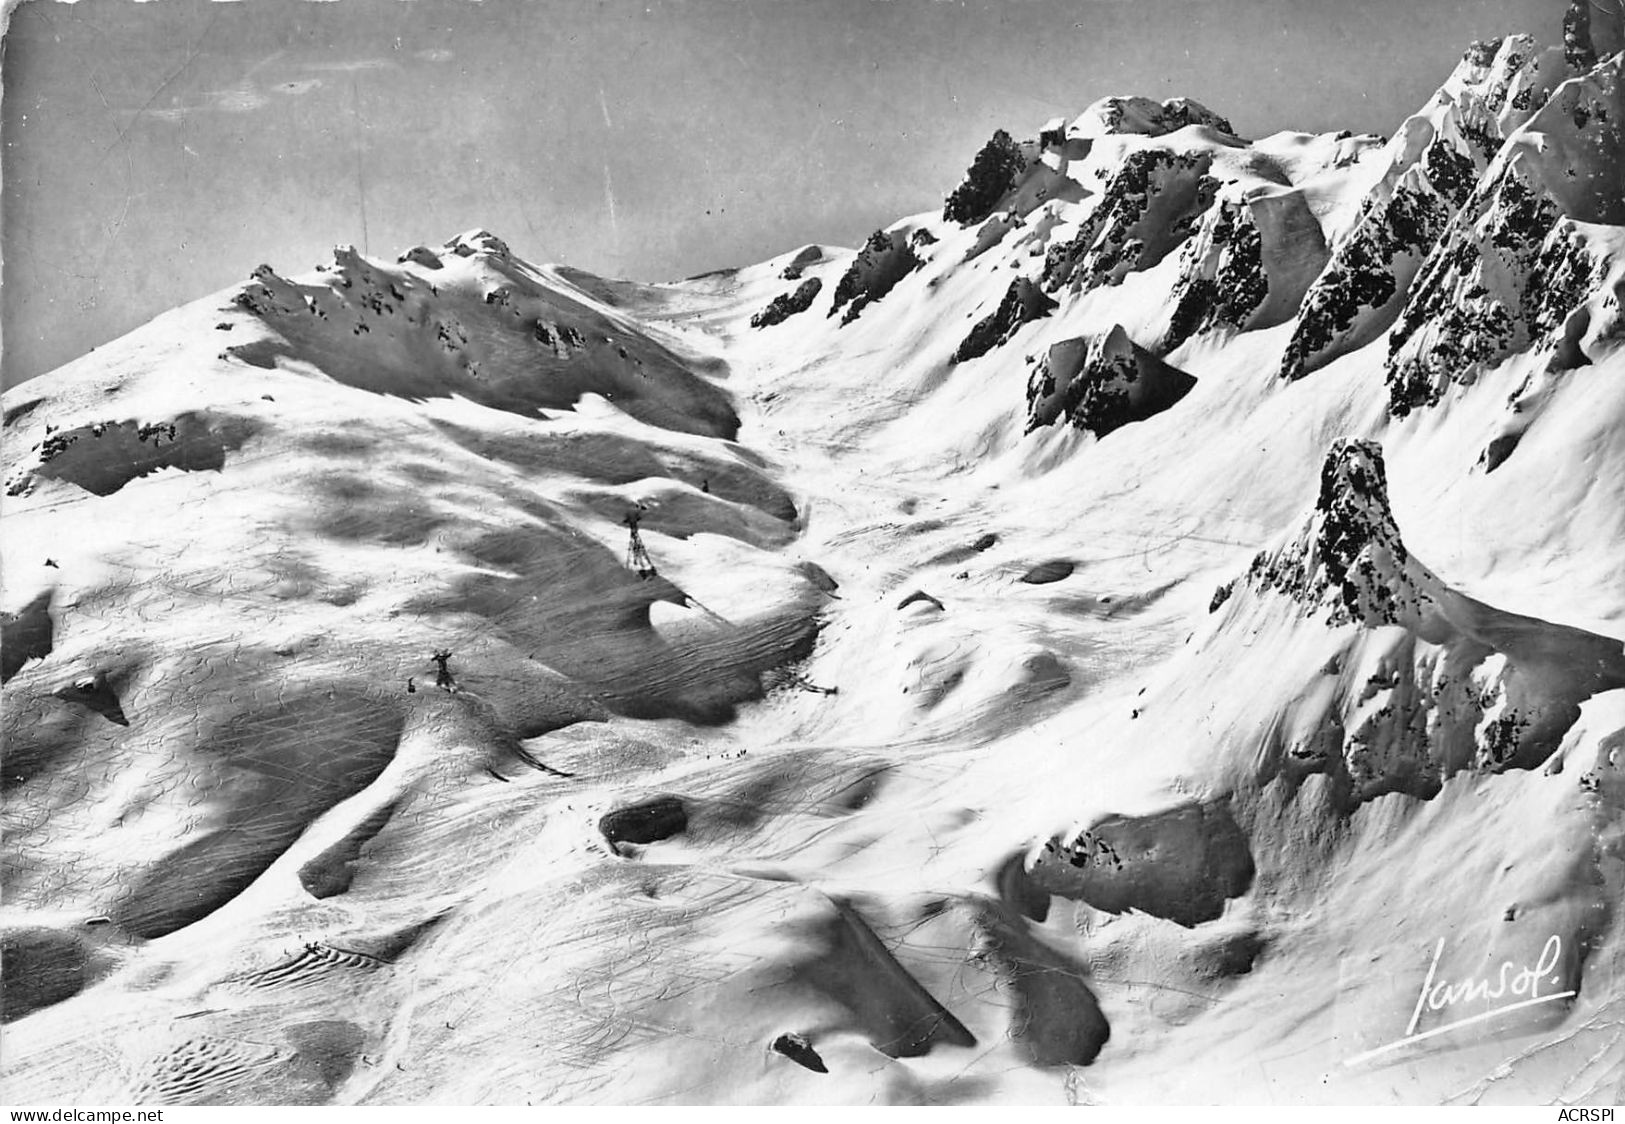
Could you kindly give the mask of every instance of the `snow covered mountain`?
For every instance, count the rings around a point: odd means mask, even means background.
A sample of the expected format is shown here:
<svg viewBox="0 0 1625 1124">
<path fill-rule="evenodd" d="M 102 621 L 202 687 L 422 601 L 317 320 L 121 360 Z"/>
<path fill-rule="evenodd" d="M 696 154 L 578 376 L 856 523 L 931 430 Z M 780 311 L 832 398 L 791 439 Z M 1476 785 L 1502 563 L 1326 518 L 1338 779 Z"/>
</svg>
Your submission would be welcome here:
<svg viewBox="0 0 1625 1124">
<path fill-rule="evenodd" d="M 1594 59 L 1517 36 L 1472 47 L 1438 93 L 1391 137 L 1282 133 L 1249 141 L 1200 103 L 1111 97 L 1023 142 L 996 135 L 944 209 L 877 230 L 858 251 L 807 245 L 756 266 L 655 286 L 526 263 L 484 230 L 380 261 L 348 249 L 298 277 L 268 267 L 4 396 L 3 1063 L 8 1103 L 1100 1102 L 1605 1102 L 1625 1095 L 1625 250 L 1623 55 Z"/>
</svg>

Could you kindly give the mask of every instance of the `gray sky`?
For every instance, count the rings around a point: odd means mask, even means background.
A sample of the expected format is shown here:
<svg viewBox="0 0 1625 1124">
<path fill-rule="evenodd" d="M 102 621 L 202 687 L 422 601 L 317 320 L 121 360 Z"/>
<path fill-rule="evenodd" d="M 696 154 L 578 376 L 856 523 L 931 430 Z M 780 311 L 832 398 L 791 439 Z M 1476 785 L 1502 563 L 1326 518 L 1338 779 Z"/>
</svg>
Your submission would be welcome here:
<svg viewBox="0 0 1625 1124">
<path fill-rule="evenodd" d="M 533 261 L 563 261 L 603 274 L 658 281 L 755 261 L 809 241 L 855 244 L 880 224 L 939 205 L 994 127 L 1021 135 L 1110 93 L 1196 97 L 1254 137 L 1284 128 L 1389 132 L 1439 85 L 1470 40 L 1524 30 L 1557 41 L 1562 0 L 535 0 L 244 0 L 235 4 L 198 0 L 26 0 L 12 12 L 3 61 L 4 384 L 52 369 L 174 306 L 243 278 L 262 261 L 286 273 L 306 271 L 345 241 L 381 256 L 483 225 Z"/>
</svg>

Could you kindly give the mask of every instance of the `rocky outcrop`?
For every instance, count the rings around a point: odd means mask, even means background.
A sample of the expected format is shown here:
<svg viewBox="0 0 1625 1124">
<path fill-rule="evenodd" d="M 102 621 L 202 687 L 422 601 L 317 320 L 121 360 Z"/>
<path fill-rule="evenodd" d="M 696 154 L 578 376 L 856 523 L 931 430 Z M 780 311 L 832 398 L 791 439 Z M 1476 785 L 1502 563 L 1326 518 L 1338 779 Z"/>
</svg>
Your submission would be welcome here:
<svg viewBox="0 0 1625 1124">
<path fill-rule="evenodd" d="M 883 298 L 900 281 L 921 264 L 921 259 L 915 254 L 913 241 L 905 231 L 876 231 L 866 242 L 837 284 L 829 316 L 846 307 L 841 323 L 845 325 L 856 319 L 864 307 Z"/>
<path fill-rule="evenodd" d="M 804 279 L 792 292 L 777 296 L 763 309 L 751 317 L 750 323 L 752 327 L 760 328 L 778 324 L 792 316 L 808 309 L 821 290 L 823 284 L 818 277 Z"/>
<path fill-rule="evenodd" d="M 270 370 L 291 359 L 322 355 L 329 375 L 357 388 L 398 397 L 424 399 L 457 394 L 491 408 L 533 417 L 539 409 L 572 409 L 585 394 L 595 394 L 647 424 L 688 432 L 733 436 L 739 423 L 726 393 L 709 382 L 692 364 L 631 322 L 608 314 L 508 254 L 506 245 L 485 231 L 475 231 L 449 239 L 439 272 L 423 272 L 416 263 L 389 264 L 357 254 L 353 246 L 336 246 L 332 266 L 319 269 L 316 276 L 292 280 L 263 265 L 230 298 L 233 305 L 271 330 L 242 330 L 220 358 Z"/>
<path fill-rule="evenodd" d="M 1172 310 L 1163 348 L 1168 351 L 1193 335 L 1224 326 L 1241 330 L 1273 326 L 1292 317 L 1306 289 L 1327 263 L 1328 253 L 1321 228 L 1300 191 L 1255 192 L 1251 198 L 1221 198 L 1201 218 L 1180 252 L 1179 273 L 1170 295 Z"/>
<path fill-rule="evenodd" d="M 1220 325 L 1241 327 L 1268 293 L 1268 280 L 1263 271 L 1261 238 L 1248 210 L 1234 201 L 1222 200 L 1205 215 L 1196 232 L 1181 251 L 1180 274 L 1171 293 L 1173 308 L 1164 347 L 1171 349 L 1190 336 Z"/>
<path fill-rule="evenodd" d="M 965 178 L 950 195 L 944 204 L 943 219 L 967 226 L 987 217 L 1013 185 L 1027 163 L 1021 149 L 1004 130 L 998 130 L 978 153 Z"/>
<path fill-rule="evenodd" d="M 1273 554 L 1255 556 L 1247 578 L 1253 588 L 1280 591 L 1314 611 L 1324 611 L 1330 624 L 1357 623 L 1374 626 L 1420 619 L 1427 582 L 1418 581 L 1389 507 L 1385 466 L 1380 446 L 1375 441 L 1344 439 L 1335 443 L 1323 462 L 1316 503 L 1298 535 Z"/>
<path fill-rule="evenodd" d="M 1133 343 L 1119 325 L 1103 336 L 1074 338 L 1052 346 L 1029 377 L 1027 433 L 1064 418 L 1073 425 L 1102 437 L 1123 425 L 1147 419 L 1177 403 L 1196 384 L 1196 379 Z"/>
<path fill-rule="evenodd" d="M 1305 294 L 1297 324 L 1282 358 L 1281 376 L 1289 380 L 1301 378 L 1332 359 L 1378 338 L 1396 316 L 1404 293 L 1418 267 L 1446 225 L 1452 211 L 1422 173 L 1412 170 L 1385 195 L 1368 196 L 1350 233 L 1335 249 L 1327 268 Z"/>
<path fill-rule="evenodd" d="M 1425 263 L 1390 338 L 1386 370 L 1390 413 L 1397 417 L 1437 403 L 1450 385 L 1471 383 L 1479 372 L 1554 330 L 1600 285 L 1607 271 L 1608 259 L 1593 255 L 1573 222 L 1560 215 L 1552 199 L 1523 175 L 1519 160 L 1505 164 L 1499 177 L 1474 196 L 1459 220 Z"/>
<path fill-rule="evenodd" d="M 1189 236 L 1196 222 L 1212 203 L 1219 183 L 1206 174 L 1213 159 L 1206 151 L 1183 152 L 1165 148 L 1143 148 L 1130 153 L 1107 181 L 1097 206 L 1083 219 L 1075 236 L 1048 248 L 1042 277 L 1044 288 L 1052 293 L 1069 284 L 1076 290 L 1086 290 L 1102 284 L 1119 282 L 1127 273 L 1153 266 Z"/>
<path fill-rule="evenodd" d="M 1551 756 L 1580 714 L 1580 703 L 1597 693 L 1625 686 L 1625 647 L 1619 640 L 1496 609 L 1450 589 L 1406 550 L 1390 508 L 1382 451 L 1374 441 L 1346 439 L 1334 443 L 1323 464 L 1318 497 L 1298 530 L 1276 549 L 1258 554 L 1236 594 L 1214 606 L 1222 623 L 1255 613 L 1271 598 L 1283 596 L 1342 637 L 1336 654 L 1317 675 L 1337 677 L 1331 688 L 1300 688 L 1262 753 L 1268 774 L 1330 773 L 1354 804 L 1394 790 L 1431 798 L 1451 774 L 1468 769 L 1491 771 L 1537 767 Z"/>
<path fill-rule="evenodd" d="M 1235 132 L 1229 121 L 1193 99 L 1179 98 L 1158 102 L 1146 97 L 1130 97 L 1114 96 L 1095 102 L 1073 123 L 1070 132 L 1087 135 L 1134 134 L 1157 137 L 1194 125 L 1210 127 L 1224 134 L 1234 136 Z"/>
<path fill-rule="evenodd" d="M 510 261 L 512 257 L 510 249 L 505 242 L 488 231 L 481 229 L 476 229 L 457 235 L 445 243 L 445 248 L 453 254 L 464 257 L 486 254 L 504 261 Z"/>
<path fill-rule="evenodd" d="M 1467 203 L 1509 134 L 1528 119 L 1548 94 L 1562 63 L 1539 51 L 1528 36 L 1471 47 L 1451 77 L 1422 111 L 1408 119 L 1387 145 L 1387 170 L 1364 198 L 1353 226 L 1334 248 L 1325 271 L 1304 294 L 1297 324 L 1283 356 L 1281 375 L 1290 381 L 1301 378 L 1341 355 L 1376 341 L 1399 317 L 1412 283 L 1459 210 Z"/>
<path fill-rule="evenodd" d="M 1621 56 L 1616 55 L 1586 74 L 1562 84 L 1542 108 L 1508 138 L 1503 151 L 1424 264 L 1391 336 L 1387 375 L 1391 413 L 1397 417 L 1437 403 L 1450 386 L 1471 383 L 1480 371 L 1547 338 L 1554 350 L 1571 352 L 1560 366 L 1580 365 L 1577 336 L 1589 328 L 1570 319 L 1603 287 L 1613 265 L 1613 242 L 1591 237 L 1590 224 L 1625 224 L 1625 194 L 1619 187 L 1619 170 L 1625 157 L 1625 103 L 1620 86 Z"/>
<path fill-rule="evenodd" d="M 827 1066 L 807 1037 L 798 1033 L 784 1033 L 776 1037 L 769 1046 L 773 1051 L 816 1073 L 829 1073 Z"/>
<path fill-rule="evenodd" d="M 958 363 L 979 357 L 1008 341 L 1025 323 L 1048 316 L 1058 305 L 1033 282 L 1023 276 L 1012 282 L 995 312 L 977 322 L 953 354 L 951 362 Z"/>
</svg>

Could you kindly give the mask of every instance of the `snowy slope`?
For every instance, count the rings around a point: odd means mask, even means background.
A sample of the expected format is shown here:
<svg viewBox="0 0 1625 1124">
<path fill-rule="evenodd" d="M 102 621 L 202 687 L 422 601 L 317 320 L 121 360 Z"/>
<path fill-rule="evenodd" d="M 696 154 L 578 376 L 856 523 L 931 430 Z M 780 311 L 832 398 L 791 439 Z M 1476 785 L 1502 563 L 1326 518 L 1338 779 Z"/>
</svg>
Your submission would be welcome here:
<svg viewBox="0 0 1625 1124">
<path fill-rule="evenodd" d="M 662 286 L 529 265 L 483 230 L 379 261 L 350 250 L 298 277 L 268 268 L 4 396 L 3 1092 L 9 1102 L 186 1103 L 1605 1101 L 1624 1095 L 1625 890 L 1625 263 L 1619 54 L 1582 69 L 1518 35 L 1469 52 L 1435 97 L 1390 138 L 1284 133 L 1250 142 L 1198 102 L 1111 98 L 1044 129 L 985 218 L 906 217 L 853 250 L 806 245 L 761 264 Z"/>
</svg>

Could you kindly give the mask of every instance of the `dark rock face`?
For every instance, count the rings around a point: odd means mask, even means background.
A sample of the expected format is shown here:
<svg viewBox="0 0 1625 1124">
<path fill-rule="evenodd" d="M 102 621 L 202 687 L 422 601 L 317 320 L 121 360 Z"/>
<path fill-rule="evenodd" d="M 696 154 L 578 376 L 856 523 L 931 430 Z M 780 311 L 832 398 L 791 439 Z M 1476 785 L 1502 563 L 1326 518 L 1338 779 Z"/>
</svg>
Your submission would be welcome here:
<svg viewBox="0 0 1625 1124">
<path fill-rule="evenodd" d="M 797 1033 L 786 1033 L 778 1036 L 771 1044 L 771 1050 L 814 1072 L 821 1073 L 829 1073 L 828 1068 L 805 1035 Z"/>
<path fill-rule="evenodd" d="M 1389 508 L 1385 468 L 1380 445 L 1371 440 L 1339 439 L 1323 461 L 1318 498 L 1302 535 L 1275 555 L 1259 554 L 1253 561 L 1246 580 L 1256 588 L 1280 591 L 1308 606 L 1329 609 L 1332 623 L 1360 622 L 1374 625 L 1395 623 L 1401 599 L 1414 610 L 1419 596 L 1403 572 L 1408 556 Z"/>
<path fill-rule="evenodd" d="M 868 240 L 837 284 L 829 315 L 833 315 L 844 306 L 849 306 L 842 318 L 843 325 L 855 320 L 865 306 L 884 297 L 900 281 L 921 264 L 910 239 L 900 232 L 890 234 L 877 230 Z"/>
<path fill-rule="evenodd" d="M 1273 734 L 1265 741 L 1265 778 L 1327 773 L 1348 807 L 1392 791 L 1430 799 L 1448 776 L 1469 768 L 1489 772 L 1534 768 L 1549 759 L 1579 715 L 1582 700 L 1625 683 L 1625 652 L 1617 640 L 1493 608 L 1452 591 L 1406 550 L 1390 510 L 1381 449 L 1374 441 L 1345 439 L 1334 443 L 1324 463 L 1316 502 L 1298 533 L 1278 549 L 1255 557 L 1244 582 L 1248 592 L 1288 597 L 1332 629 L 1348 629 L 1346 645 L 1322 673 L 1340 678 L 1314 721 L 1298 721 L 1299 736 L 1289 743 Z"/>
<path fill-rule="evenodd" d="M 1243 328 L 1268 295 L 1269 281 L 1263 265 L 1262 239 L 1248 206 L 1223 199 L 1204 216 L 1197 232 L 1181 249 L 1180 274 L 1171 293 L 1173 311 L 1164 346 L 1170 349 L 1192 336 L 1221 325 Z"/>
<path fill-rule="evenodd" d="M 1481 455 L 1480 463 L 1484 465 L 1486 474 L 1494 472 L 1498 468 L 1513 454 L 1522 437 L 1521 431 L 1498 436 L 1490 441 Z"/>
<path fill-rule="evenodd" d="M 1603 282 L 1607 263 L 1592 256 L 1570 220 L 1561 216 L 1552 198 L 1523 177 L 1516 160 L 1507 162 L 1498 178 L 1477 191 L 1450 232 L 1425 261 L 1391 336 L 1386 370 L 1390 413 L 1397 418 L 1436 404 L 1451 385 L 1470 383 L 1477 372 L 1562 326 L 1567 317 Z"/>
<path fill-rule="evenodd" d="M 1008 341 L 1023 324 L 1049 315 L 1057 306 L 1057 302 L 1045 295 L 1039 287 L 1027 278 L 1017 278 L 1011 284 L 996 311 L 977 323 L 955 351 L 951 361 L 957 363 L 979 357 Z"/>
<path fill-rule="evenodd" d="M 1210 127 L 1234 137 L 1235 132 L 1229 121 L 1200 103 L 1188 98 L 1171 99 L 1159 103 L 1143 97 L 1109 97 L 1093 107 L 1103 129 L 1109 133 L 1160 136 L 1194 125 Z"/>
<path fill-rule="evenodd" d="M 1417 266 L 1442 233 L 1453 211 L 1441 195 L 1417 177 L 1397 183 L 1389 197 L 1367 196 L 1353 230 L 1336 247 L 1325 270 L 1305 294 L 1297 323 L 1283 357 L 1281 375 L 1290 381 L 1301 378 L 1331 358 L 1376 339 L 1398 313 L 1399 301 Z"/>
<path fill-rule="evenodd" d="M 487 254 L 505 261 L 511 259 L 511 253 L 506 243 L 488 231 L 482 229 L 470 233 L 459 235 L 447 241 L 444 245 L 447 250 L 458 256 L 468 257 L 478 254 Z"/>
<path fill-rule="evenodd" d="M 805 280 L 790 293 L 777 296 L 761 311 L 752 316 L 750 323 L 752 327 L 761 328 L 781 323 L 789 317 L 804 311 L 809 308 L 822 288 L 822 281 L 814 276 Z"/>
<path fill-rule="evenodd" d="M 1152 267 L 1190 234 L 1193 226 L 1214 199 L 1219 183 L 1206 174 L 1213 158 L 1206 152 L 1182 152 L 1150 147 L 1129 154 L 1107 182 L 1100 201 L 1073 238 L 1048 248 L 1042 278 L 1044 289 L 1052 293 L 1068 284 L 1083 291 L 1105 283 L 1118 283 L 1127 273 Z"/>
<path fill-rule="evenodd" d="M 1054 345 L 1030 376 L 1028 388 L 1028 432 L 1063 418 L 1101 438 L 1122 426 L 1154 416 L 1175 404 L 1196 385 L 1193 377 L 1159 359 L 1131 341 L 1119 325 L 1104 337 L 1080 338 Z"/>
<path fill-rule="evenodd" d="M 599 830 L 610 843 L 648 844 L 672 837 L 685 831 L 688 825 L 687 807 L 679 797 L 664 795 L 613 810 L 599 820 Z"/>
<path fill-rule="evenodd" d="M 1625 90 L 1621 81 L 1621 56 L 1616 54 L 1586 73 L 1562 82 L 1524 126 L 1510 133 L 1490 172 L 1481 180 L 1424 263 L 1390 337 L 1386 370 L 1390 414 L 1398 418 L 1439 404 L 1454 387 L 1466 387 L 1514 353 L 1539 349 L 1549 356 L 1543 368 L 1531 372 L 1509 399 L 1510 418 L 1482 461 L 1491 471 L 1512 452 L 1516 437 L 1532 426 L 1564 372 L 1592 363 L 1588 349 L 1625 335 L 1616 248 L 1590 226 L 1625 223 L 1625 192 L 1620 191 L 1619 168 L 1625 160 Z M 1496 66 L 1506 63 L 1504 47 Z M 1529 79 L 1522 91 L 1537 89 Z"/>
<path fill-rule="evenodd" d="M 325 369 L 351 387 L 392 397 L 423 399 L 461 395 L 489 407 L 534 418 L 536 409 L 573 409 L 586 393 L 606 395 L 620 409 L 651 425 L 732 439 L 740 422 L 726 393 L 710 384 L 697 367 L 633 325 L 615 320 L 515 264 L 500 241 L 483 232 L 453 239 L 445 252 L 474 259 L 488 274 L 483 302 L 474 306 L 443 300 L 430 278 L 362 258 L 352 247 L 335 247 L 334 266 L 319 283 L 294 282 L 263 266 L 231 297 L 232 303 L 273 330 L 228 349 L 226 357 L 266 369 L 313 353 L 328 357 Z M 181 427 L 180 448 L 187 445 L 188 430 Z"/>
<path fill-rule="evenodd" d="M 997 130 L 977 155 L 964 180 L 949 196 L 942 211 L 944 219 L 966 226 L 986 219 L 1026 165 L 1019 148 L 1004 130 Z"/>
<path fill-rule="evenodd" d="M 1363 202 L 1353 227 L 1335 248 L 1331 263 L 1303 299 L 1299 322 L 1284 354 L 1281 373 L 1288 380 L 1300 378 L 1341 355 L 1373 342 L 1392 326 L 1441 239 L 1462 229 L 1455 216 L 1474 201 L 1481 179 L 1509 137 L 1543 102 L 1553 81 L 1533 40 L 1524 35 L 1470 47 L 1449 83 L 1422 112 L 1408 119 L 1391 141 L 1391 167 Z"/>
</svg>

